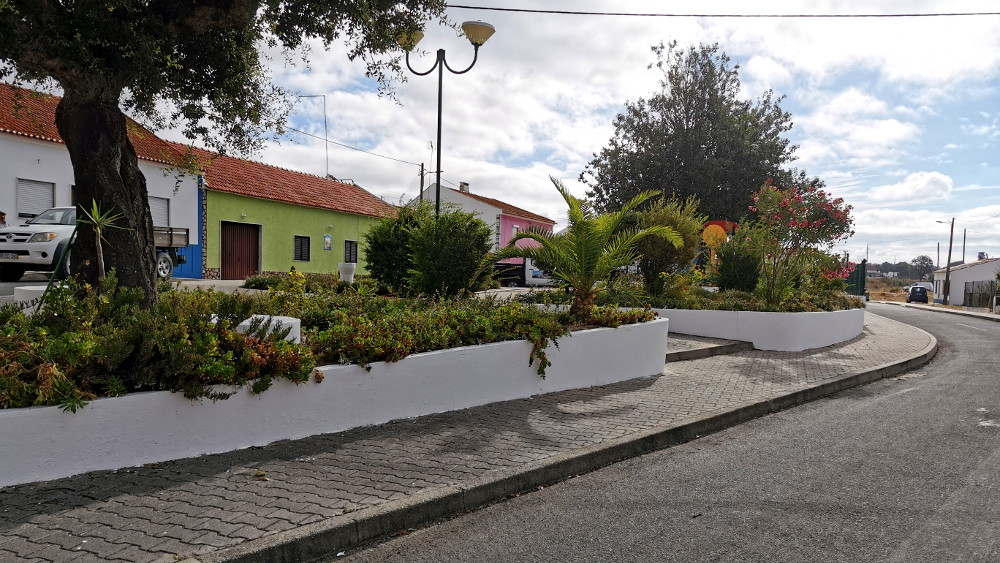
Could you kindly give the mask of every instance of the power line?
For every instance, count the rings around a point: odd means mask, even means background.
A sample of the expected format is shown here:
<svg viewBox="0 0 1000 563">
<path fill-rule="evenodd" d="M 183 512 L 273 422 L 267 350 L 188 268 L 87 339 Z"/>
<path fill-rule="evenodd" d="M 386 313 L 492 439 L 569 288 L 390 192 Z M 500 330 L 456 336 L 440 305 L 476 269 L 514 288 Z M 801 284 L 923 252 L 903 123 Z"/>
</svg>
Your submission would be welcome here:
<svg viewBox="0 0 1000 563">
<path fill-rule="evenodd" d="M 448 8 L 507 12 L 568 15 L 616 16 L 637 17 L 709 18 L 896 18 L 929 17 L 980 16 L 991 16 L 1000 15 L 1000 12 L 962 12 L 940 13 L 903 13 L 881 14 L 697 14 L 601 12 L 560 10 L 524 9 L 447 4 Z"/>
<path fill-rule="evenodd" d="M 376 153 L 331 140 L 299 130 L 292 128 L 287 128 L 291 131 L 314 138 L 346 148 L 374 156 L 390 160 L 415 166 L 420 166 L 420 163 L 415 163 L 392 157 Z"/>
<path fill-rule="evenodd" d="M 957 222 L 962 223 L 984 222 L 995 218 L 1000 217 L 1000 213 L 996 215 L 984 219 L 970 220 L 957 220 Z"/>
</svg>

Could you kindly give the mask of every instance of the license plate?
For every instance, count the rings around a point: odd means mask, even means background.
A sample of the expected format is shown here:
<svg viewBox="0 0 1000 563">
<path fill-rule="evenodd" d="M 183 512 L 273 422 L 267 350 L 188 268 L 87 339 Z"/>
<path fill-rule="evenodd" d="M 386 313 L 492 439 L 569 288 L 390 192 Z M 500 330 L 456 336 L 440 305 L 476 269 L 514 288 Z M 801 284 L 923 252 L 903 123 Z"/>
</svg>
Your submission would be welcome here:
<svg viewBox="0 0 1000 563">
<path fill-rule="evenodd" d="M 14 253 L 0 253 L 0 259 L 13 260 L 19 259 L 18 258 L 18 254 Z"/>
</svg>

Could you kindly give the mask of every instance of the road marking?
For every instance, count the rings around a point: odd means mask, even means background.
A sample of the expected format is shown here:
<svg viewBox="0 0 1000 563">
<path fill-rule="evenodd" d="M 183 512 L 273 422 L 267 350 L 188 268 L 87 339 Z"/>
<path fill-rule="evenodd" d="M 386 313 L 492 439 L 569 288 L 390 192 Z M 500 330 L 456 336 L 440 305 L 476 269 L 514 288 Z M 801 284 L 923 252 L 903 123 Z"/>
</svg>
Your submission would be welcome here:
<svg viewBox="0 0 1000 563">
<path fill-rule="evenodd" d="M 955 323 L 956 325 L 965 327 L 980 331 L 986 331 L 988 330 L 984 329 L 968 325 L 961 323 Z"/>
<path fill-rule="evenodd" d="M 983 427 L 1000 427 L 1000 423 L 997 422 L 993 420 L 987 420 L 983 421 L 980 421 L 978 424 Z"/>
</svg>

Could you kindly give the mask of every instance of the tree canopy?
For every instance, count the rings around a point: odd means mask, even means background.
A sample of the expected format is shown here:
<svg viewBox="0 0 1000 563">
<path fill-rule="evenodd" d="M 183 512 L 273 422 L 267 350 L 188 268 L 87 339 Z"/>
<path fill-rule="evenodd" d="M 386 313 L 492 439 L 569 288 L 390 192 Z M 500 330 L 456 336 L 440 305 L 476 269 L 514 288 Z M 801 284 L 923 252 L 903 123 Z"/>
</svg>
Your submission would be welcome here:
<svg viewBox="0 0 1000 563">
<path fill-rule="evenodd" d="M 918 280 L 922 280 L 930 276 L 930 275 L 936 268 L 933 259 L 925 255 L 921 255 L 914 258 L 909 264 L 911 277 Z"/>
<path fill-rule="evenodd" d="M 116 268 L 122 285 L 144 289 L 150 303 L 155 297 L 153 238 L 145 184 L 127 134 L 124 110 L 155 127 L 179 125 L 190 139 L 200 139 L 213 148 L 249 149 L 268 131 L 280 132 L 288 107 L 288 96 L 270 82 L 262 52 L 267 49 L 290 54 L 316 39 L 327 47 L 337 40 L 348 44 L 348 58 L 361 60 L 383 89 L 400 70 L 396 36 L 420 29 L 428 19 L 443 16 L 443 0 L 370 0 L 363 2 L 327 2 L 312 0 L 85 0 L 70 2 L 27 0 L 0 0 L 0 80 L 56 82 L 63 92 L 55 122 L 69 151 L 74 168 L 77 198 L 81 205 L 118 210 L 124 228 L 106 234 L 114 253 L 108 257 L 108 268 Z M 74 249 L 73 272 L 95 282 L 93 234 L 82 229 Z"/>
<path fill-rule="evenodd" d="M 600 210 L 616 210 L 641 191 L 653 190 L 681 200 L 693 195 L 700 199 L 702 212 L 713 220 L 739 221 L 745 214 L 750 195 L 771 177 L 780 185 L 792 181 L 794 174 L 781 168 L 793 158 L 794 147 L 781 135 L 792 128 L 791 116 L 780 108 L 781 99 L 768 90 L 755 101 L 740 99 L 739 65 L 733 65 L 717 44 L 679 49 L 675 40 L 667 46 L 661 44 L 651 48 L 658 59 L 654 66 L 662 72 L 661 90 L 648 98 L 625 103 L 625 111 L 614 120 L 615 132 L 608 145 L 595 155 L 579 178 L 591 187 L 588 195 Z"/>
</svg>

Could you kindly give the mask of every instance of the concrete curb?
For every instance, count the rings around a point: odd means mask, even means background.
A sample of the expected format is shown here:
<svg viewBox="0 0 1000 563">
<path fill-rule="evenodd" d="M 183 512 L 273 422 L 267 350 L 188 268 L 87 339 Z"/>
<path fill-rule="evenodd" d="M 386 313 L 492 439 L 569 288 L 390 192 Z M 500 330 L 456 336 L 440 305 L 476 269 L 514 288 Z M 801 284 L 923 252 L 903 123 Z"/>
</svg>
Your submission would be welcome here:
<svg viewBox="0 0 1000 563">
<path fill-rule="evenodd" d="M 970 311 L 958 310 L 939 307 L 935 307 L 927 305 L 917 305 L 906 303 L 887 301 L 877 301 L 876 303 L 892 305 L 949 314 L 981 319 L 994 322 L 1000 322 L 1000 315 L 988 313 L 981 313 Z"/>
<path fill-rule="evenodd" d="M 667 428 L 655 429 L 558 455 L 514 469 L 497 471 L 463 485 L 451 485 L 421 492 L 365 510 L 356 517 L 346 514 L 206 554 L 190 561 L 208 563 L 292 563 L 335 554 L 394 533 L 423 525 L 438 519 L 486 506 L 512 495 L 546 486 L 620 461 L 686 442 L 768 414 L 809 402 L 846 389 L 875 381 L 919 367 L 931 361 L 938 349 L 937 339 L 929 333 L 930 342 L 921 352 L 904 360 L 892 362 L 815 387 L 800 390 L 790 394 L 732 410 L 711 412 Z"/>
<path fill-rule="evenodd" d="M 672 362 L 699 359 L 720 355 L 726 355 L 739 352 L 753 350 L 753 344 L 749 342 L 737 342 L 734 343 L 675 352 L 667 353 L 665 359 L 667 363 Z"/>
</svg>

